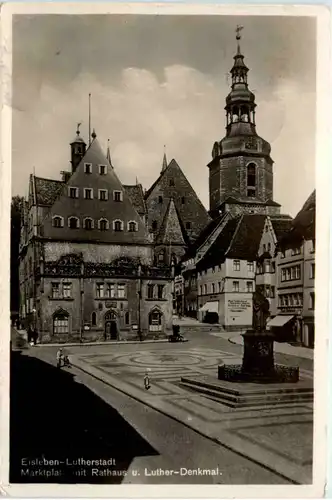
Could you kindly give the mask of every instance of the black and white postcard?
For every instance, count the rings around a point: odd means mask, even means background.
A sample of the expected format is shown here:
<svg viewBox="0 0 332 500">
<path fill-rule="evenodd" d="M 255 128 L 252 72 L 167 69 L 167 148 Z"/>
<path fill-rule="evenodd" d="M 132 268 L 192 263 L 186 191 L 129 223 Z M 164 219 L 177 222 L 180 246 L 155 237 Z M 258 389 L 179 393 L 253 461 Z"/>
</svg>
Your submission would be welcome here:
<svg viewBox="0 0 332 500">
<path fill-rule="evenodd" d="M 326 480 L 326 443 L 330 180 L 328 150 L 331 129 L 329 10 L 323 7 L 231 5 L 52 3 L 2 5 L 1 240 L 1 487 L 6 495 L 20 497 L 210 497 L 322 497 Z"/>
</svg>

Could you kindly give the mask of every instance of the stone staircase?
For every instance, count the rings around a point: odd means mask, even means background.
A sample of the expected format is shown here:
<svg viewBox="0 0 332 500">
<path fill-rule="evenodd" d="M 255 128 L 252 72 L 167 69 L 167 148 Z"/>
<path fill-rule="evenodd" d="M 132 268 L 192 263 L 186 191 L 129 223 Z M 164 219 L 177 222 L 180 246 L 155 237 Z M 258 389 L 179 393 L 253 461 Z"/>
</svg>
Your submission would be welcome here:
<svg viewBox="0 0 332 500">
<path fill-rule="evenodd" d="M 180 386 L 198 393 L 225 405 L 234 408 L 255 408 L 271 406 L 277 406 L 298 405 L 312 403 L 314 395 L 312 383 L 303 381 L 293 384 L 289 383 L 281 384 L 259 384 L 243 383 L 241 384 L 223 381 L 209 377 L 204 377 L 200 378 L 194 377 L 181 377 Z"/>
</svg>

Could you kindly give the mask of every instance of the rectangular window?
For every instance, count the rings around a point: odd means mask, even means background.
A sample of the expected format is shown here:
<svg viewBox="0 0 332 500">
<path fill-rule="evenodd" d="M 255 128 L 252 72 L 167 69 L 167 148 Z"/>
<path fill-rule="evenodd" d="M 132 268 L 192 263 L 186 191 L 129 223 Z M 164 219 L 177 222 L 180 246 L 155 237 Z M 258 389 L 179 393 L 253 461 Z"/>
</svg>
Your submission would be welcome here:
<svg viewBox="0 0 332 500">
<path fill-rule="evenodd" d="M 207 286 L 205 283 L 204 288 L 204 294 L 207 294 Z"/>
<path fill-rule="evenodd" d="M 104 298 L 104 284 L 102 283 L 97 283 L 96 288 L 96 294 L 97 298 Z"/>
<path fill-rule="evenodd" d="M 248 281 L 246 285 L 247 289 L 247 293 L 252 293 L 253 291 L 253 282 L 249 281 Z"/>
<path fill-rule="evenodd" d="M 310 267 L 310 279 L 314 279 L 315 277 L 315 263 L 312 263 Z"/>
<path fill-rule="evenodd" d="M 154 297 L 154 285 L 152 284 L 148 284 L 147 287 L 148 297 L 149 299 L 153 299 Z"/>
<path fill-rule="evenodd" d="M 299 305 L 303 305 L 303 294 L 301 293 L 298 294 L 298 299 Z"/>
<path fill-rule="evenodd" d="M 291 280 L 291 270 L 292 269 L 288 268 L 286 270 L 286 279 L 287 281 Z"/>
<path fill-rule="evenodd" d="M 301 277 L 300 269 L 300 265 L 296 265 L 298 266 L 295 266 L 295 273 L 296 279 L 300 279 Z"/>
<path fill-rule="evenodd" d="M 311 309 L 315 309 L 315 292 L 311 292 L 310 295 L 310 304 L 309 308 Z"/>
<path fill-rule="evenodd" d="M 122 191 L 113 191 L 113 200 L 117 202 L 119 202 L 123 201 L 123 195 Z"/>
<path fill-rule="evenodd" d="M 265 264 L 265 271 L 266 273 L 270 273 L 271 269 L 270 262 L 268 259 Z"/>
<path fill-rule="evenodd" d="M 286 295 L 284 297 L 284 305 L 287 306 L 289 305 L 289 297 L 290 296 Z"/>
<path fill-rule="evenodd" d="M 92 172 L 92 164 L 90 163 L 85 163 L 84 166 L 84 172 L 87 174 L 91 174 Z"/>
<path fill-rule="evenodd" d="M 203 288 L 201 284 L 200 287 L 200 295 L 203 295 Z"/>
<path fill-rule="evenodd" d="M 287 269 L 283 268 L 281 270 L 281 280 L 282 282 L 286 280 L 286 270 Z"/>
<path fill-rule="evenodd" d="M 99 192 L 99 200 L 103 201 L 107 201 L 108 199 L 108 191 L 104 189 L 100 189 Z"/>
<path fill-rule="evenodd" d="M 254 263 L 249 261 L 247 263 L 248 272 L 253 272 L 254 270 Z"/>
<path fill-rule="evenodd" d="M 125 284 L 118 284 L 117 290 L 118 292 L 118 298 L 125 298 Z"/>
<path fill-rule="evenodd" d="M 239 292 L 239 281 L 233 281 L 233 292 Z"/>
<path fill-rule="evenodd" d="M 275 298 L 275 286 L 271 286 L 271 298 Z"/>
<path fill-rule="evenodd" d="M 295 267 L 292 267 L 291 270 L 291 278 L 292 280 L 295 279 Z"/>
<path fill-rule="evenodd" d="M 218 285 L 218 291 L 221 292 L 222 292 L 222 282 L 219 282 Z"/>
<path fill-rule="evenodd" d="M 271 272 L 274 273 L 275 273 L 276 266 L 275 268 L 275 262 L 273 262 L 275 261 L 271 262 Z"/>
<path fill-rule="evenodd" d="M 79 192 L 78 188 L 73 187 L 69 187 L 69 196 L 72 198 L 78 198 L 78 192 Z"/>
<path fill-rule="evenodd" d="M 84 188 L 84 198 L 87 199 L 91 200 L 93 197 L 93 190 L 90 188 Z"/>
<path fill-rule="evenodd" d="M 107 287 L 106 292 L 108 298 L 114 298 L 115 296 L 115 285 L 112 283 L 107 283 Z"/>
<path fill-rule="evenodd" d="M 215 292 L 215 285 L 216 284 L 212 283 L 212 294 L 216 293 Z"/>
<path fill-rule="evenodd" d="M 52 283 L 52 298 L 59 298 L 60 296 L 60 284 L 58 283 Z"/>
<path fill-rule="evenodd" d="M 106 175 L 107 171 L 107 166 L 105 165 L 99 165 L 99 174 L 102 175 Z"/>
<path fill-rule="evenodd" d="M 233 270 L 236 271 L 240 271 L 240 260 L 234 260 L 233 263 Z"/>
<path fill-rule="evenodd" d="M 164 297 L 163 298 L 164 292 L 164 285 L 158 285 L 158 290 L 157 288 L 158 294 L 158 299 L 163 299 Z"/>
<path fill-rule="evenodd" d="M 63 297 L 66 298 L 71 298 L 72 294 L 72 283 L 63 283 Z"/>
</svg>

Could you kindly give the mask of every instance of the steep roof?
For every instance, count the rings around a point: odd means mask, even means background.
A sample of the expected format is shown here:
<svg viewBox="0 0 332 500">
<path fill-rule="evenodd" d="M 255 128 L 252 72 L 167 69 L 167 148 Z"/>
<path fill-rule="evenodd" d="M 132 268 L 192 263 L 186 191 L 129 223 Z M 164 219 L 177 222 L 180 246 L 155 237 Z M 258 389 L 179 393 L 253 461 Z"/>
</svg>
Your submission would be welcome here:
<svg viewBox="0 0 332 500">
<path fill-rule="evenodd" d="M 204 269 L 212 267 L 221 263 L 227 258 L 253 260 L 255 260 L 257 256 L 262 233 L 264 228 L 265 220 L 266 216 L 261 214 L 246 214 L 229 220 L 222 231 L 201 260 L 197 263 L 197 269 Z"/>
<path fill-rule="evenodd" d="M 200 233 L 197 238 L 190 246 L 188 250 L 184 256 L 183 255 L 182 262 L 189 258 L 195 256 L 196 252 L 205 242 L 209 237 L 215 230 L 224 218 L 228 217 L 228 213 L 226 212 L 221 214 L 210 221 L 204 229 Z"/>
<path fill-rule="evenodd" d="M 210 268 L 224 261 L 226 252 L 231 242 L 237 227 L 239 223 L 240 217 L 229 220 L 224 228 L 217 238 L 203 257 L 197 264 L 197 270 L 205 269 Z"/>
<path fill-rule="evenodd" d="M 148 212 L 148 221 L 150 226 L 155 219 L 159 227 L 164 218 L 170 199 L 173 198 L 180 221 L 185 230 L 190 242 L 193 242 L 199 234 L 211 220 L 206 210 L 180 167 L 174 159 L 173 159 L 161 173 L 158 178 L 147 191 L 145 195 L 145 200 Z"/>
<path fill-rule="evenodd" d="M 246 214 L 241 217 L 236 231 L 234 237 L 226 254 L 227 258 L 232 258 L 252 260 L 256 259 L 265 223 L 266 215 L 262 214 Z"/>
<path fill-rule="evenodd" d="M 46 206 L 51 206 L 55 201 L 60 194 L 64 186 L 64 182 L 59 180 L 48 179 L 40 177 L 34 177 L 35 184 L 36 204 Z"/>
<path fill-rule="evenodd" d="M 123 185 L 123 186 L 127 193 L 134 207 L 139 214 L 142 215 L 146 214 L 146 207 L 144 197 L 143 189 L 141 184 L 138 184 L 134 185 Z"/>
<path fill-rule="evenodd" d="M 270 216 L 271 222 L 277 241 L 280 241 L 283 236 L 291 229 L 293 220 L 290 216 Z"/>
<path fill-rule="evenodd" d="M 156 243 L 161 244 L 186 245 L 186 237 L 180 222 L 178 214 L 176 209 L 175 204 L 173 199 L 171 199 L 168 206 L 162 223 L 159 231 L 156 238 Z"/>
<path fill-rule="evenodd" d="M 292 222 L 292 225 L 290 229 L 283 237 L 280 242 L 282 246 L 286 246 L 298 243 L 303 239 L 308 240 L 315 239 L 315 230 L 316 208 L 316 191 L 314 190 L 310 195 L 304 204 L 302 208 L 298 213 Z"/>
<path fill-rule="evenodd" d="M 74 172 L 64 186 L 60 195 L 55 202 L 43 222 L 43 236 L 47 238 L 72 241 L 94 241 L 118 244 L 149 244 L 151 240 L 143 221 L 134 207 L 127 193 L 102 150 L 97 139 L 95 138 Z M 80 227 L 76 229 L 69 228 L 67 221 L 70 216 L 78 217 L 80 221 Z M 64 226 L 60 228 L 52 226 L 52 216 L 60 216 L 64 218 Z M 106 218 L 110 224 L 109 230 L 101 231 L 98 227 L 98 220 Z M 94 224 L 94 229 L 85 229 L 82 224 L 85 217 L 93 218 Z M 112 221 L 118 220 L 123 221 L 123 231 L 113 231 Z M 98 198 L 99 189 L 108 190 L 108 199 L 104 201 Z M 70 187 L 78 188 L 79 192 L 78 198 L 70 198 L 69 193 Z M 84 199 L 84 188 L 93 189 L 93 199 Z M 127 231 L 127 225 L 131 220 L 136 222 L 137 231 Z M 115 201 L 114 196 L 114 191 L 120 191 L 122 195 L 122 201 Z M 84 167 L 85 162 L 92 165 L 92 173 L 86 173 Z M 99 165 L 106 165 L 106 173 L 102 176 L 99 171 Z"/>
</svg>

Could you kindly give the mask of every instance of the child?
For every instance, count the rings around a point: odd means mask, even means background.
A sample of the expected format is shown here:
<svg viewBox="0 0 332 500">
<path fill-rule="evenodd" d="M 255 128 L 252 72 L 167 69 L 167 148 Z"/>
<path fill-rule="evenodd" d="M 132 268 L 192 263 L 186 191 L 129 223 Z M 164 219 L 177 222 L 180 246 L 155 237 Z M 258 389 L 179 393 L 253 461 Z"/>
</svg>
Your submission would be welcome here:
<svg viewBox="0 0 332 500">
<path fill-rule="evenodd" d="M 57 364 L 57 368 L 61 368 L 61 364 L 63 360 L 63 351 L 61 347 L 57 352 L 56 354 Z"/>
</svg>

